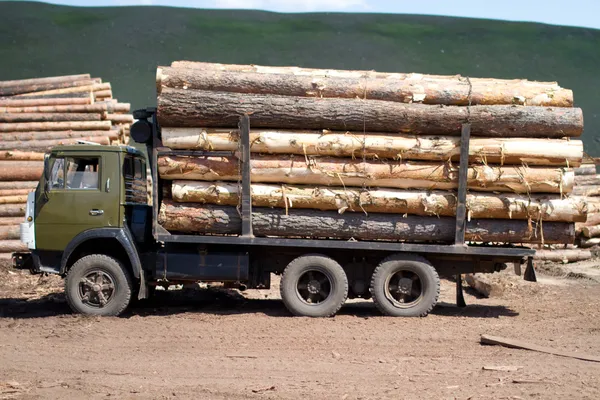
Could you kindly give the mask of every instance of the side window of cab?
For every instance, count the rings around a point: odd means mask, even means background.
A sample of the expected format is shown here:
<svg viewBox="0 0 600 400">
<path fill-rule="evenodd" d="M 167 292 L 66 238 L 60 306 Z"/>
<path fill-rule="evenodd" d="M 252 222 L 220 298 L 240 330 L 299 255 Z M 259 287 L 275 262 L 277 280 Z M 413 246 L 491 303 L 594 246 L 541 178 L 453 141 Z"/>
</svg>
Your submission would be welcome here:
<svg viewBox="0 0 600 400">
<path fill-rule="evenodd" d="M 98 190 L 100 179 L 100 159 L 96 157 L 56 157 L 52 169 L 50 186 L 52 190 L 68 189 L 85 190 Z"/>
</svg>

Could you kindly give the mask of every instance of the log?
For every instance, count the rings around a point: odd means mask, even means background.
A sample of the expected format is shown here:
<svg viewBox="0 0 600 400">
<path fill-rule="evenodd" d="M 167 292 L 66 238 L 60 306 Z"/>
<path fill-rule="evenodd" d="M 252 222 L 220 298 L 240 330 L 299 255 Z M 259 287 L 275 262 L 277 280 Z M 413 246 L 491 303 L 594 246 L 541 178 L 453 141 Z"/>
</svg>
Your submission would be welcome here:
<svg viewBox="0 0 600 400">
<path fill-rule="evenodd" d="M 282 74 L 268 74 L 257 72 L 223 71 L 193 68 L 158 67 L 156 80 L 158 95 L 165 88 L 191 89 L 215 91 L 325 98 L 359 98 L 411 103 L 454 105 L 489 105 L 512 104 L 544 106 L 573 107 L 573 94 L 571 90 L 545 84 L 538 85 L 525 81 L 508 81 L 453 79 L 423 79 L 421 74 L 421 79 L 380 79 L 367 75 L 359 77 L 323 76 Z"/>
<path fill-rule="evenodd" d="M 0 196 L 0 204 L 19 204 L 26 203 L 27 201 L 27 195 L 10 195 L 8 196 Z"/>
<path fill-rule="evenodd" d="M 593 164 L 585 164 L 575 169 L 575 174 L 578 175 L 595 175 L 597 174 L 596 170 L 596 166 Z"/>
<path fill-rule="evenodd" d="M 0 181 L 0 190 L 13 189 L 30 189 L 35 190 L 38 184 L 38 181 L 10 181 L 6 182 L 4 181 Z"/>
<path fill-rule="evenodd" d="M 27 181 L 38 180 L 42 174 L 43 170 L 43 162 L 31 161 L 0 161 L 0 181 Z"/>
<path fill-rule="evenodd" d="M 61 139 L 37 140 L 24 141 L 18 142 L 14 141 L 8 142 L 0 142 L 0 150 L 4 150 L 8 149 L 15 150 L 27 150 L 45 152 L 58 145 L 65 145 L 76 144 L 81 141 L 85 141 L 92 142 L 104 145 L 108 145 L 111 143 L 111 139 L 114 135 L 109 135 L 108 133 L 113 131 L 104 131 L 108 134 L 105 136 L 89 136 L 65 138 Z"/>
<path fill-rule="evenodd" d="M 588 213 L 588 215 L 586 221 L 577 223 L 576 228 L 578 232 L 582 232 L 580 231 L 585 227 L 600 225 L 600 213 Z"/>
<path fill-rule="evenodd" d="M 253 213 L 253 232 L 257 236 L 303 237 L 320 238 L 370 240 L 440 242 L 453 242 L 455 233 L 455 219 L 447 217 L 423 217 L 419 216 L 395 217 L 386 214 L 371 213 L 367 216 L 359 213 L 348 213 L 340 214 L 329 211 L 303 210 L 299 209 L 287 215 L 283 209 L 254 208 Z M 189 233 L 239 234 L 241 230 L 241 219 L 236 207 L 211 206 L 194 203 L 176 203 L 164 199 L 159 212 L 159 222 L 166 230 Z M 465 240 L 483 242 L 540 243 L 543 237 L 544 243 L 565 243 L 574 241 L 574 231 L 572 223 L 550 222 L 528 225 L 528 221 L 506 220 L 472 220 L 467 223 Z"/>
<path fill-rule="evenodd" d="M 490 274 L 481 274 L 483 273 L 471 274 L 470 273 L 464 275 L 465 282 L 473 289 L 482 296 L 486 298 L 499 296 L 503 293 L 504 289 L 501 285 L 494 281 Z"/>
<path fill-rule="evenodd" d="M 0 241 L 9 240 L 16 240 L 20 239 L 20 227 L 18 226 L 0 226 Z"/>
<path fill-rule="evenodd" d="M 27 194 L 36 189 L 34 188 L 32 189 L 0 189 L 0 199 L 7 196 L 27 196 Z"/>
<path fill-rule="evenodd" d="M 402 134 L 383 134 L 354 132 L 255 130 L 250 132 L 251 152 L 274 154 L 323 155 L 334 156 L 403 159 L 403 160 L 458 161 L 460 154 L 460 137 L 452 136 L 418 136 Z M 579 140 L 508 138 L 475 138 L 470 141 L 470 161 L 494 164 L 513 164 L 571 166 L 580 165 L 583 155 L 583 142 Z M 166 127 L 161 129 L 164 146 L 174 149 L 193 149 L 223 151 L 237 151 L 239 147 L 239 131 L 229 129 L 189 128 L 172 128 Z"/>
<path fill-rule="evenodd" d="M 556 262 L 568 263 L 588 260 L 593 257 L 592 253 L 588 250 L 574 249 L 555 249 L 551 250 L 537 250 L 534 256 L 535 260 L 543 261 Z"/>
<path fill-rule="evenodd" d="M 26 245 L 19 240 L 0 240 L 0 253 L 23 252 L 25 252 L 29 250 Z"/>
<path fill-rule="evenodd" d="M 110 120 L 114 123 L 133 123 L 134 120 L 132 115 L 130 114 L 107 114 L 105 118 L 106 119 Z"/>
<path fill-rule="evenodd" d="M 597 238 L 581 238 L 579 244 L 580 248 L 589 248 L 593 247 L 598 246 L 600 245 L 600 237 L 595 237 Z"/>
<path fill-rule="evenodd" d="M 0 123 L 0 132 L 46 131 L 77 130 L 110 130 L 112 125 L 110 121 L 64 121 L 60 122 L 35 122 L 13 123 Z"/>
<path fill-rule="evenodd" d="M 14 107 L 8 106 L 4 107 L 0 107 L 0 117 L 2 113 L 92 113 L 115 112 L 128 112 L 130 107 L 128 103 L 117 104 L 107 103 L 97 103 L 93 104 L 77 104 L 55 105 L 46 105 L 28 106 Z"/>
<path fill-rule="evenodd" d="M 588 186 L 574 186 L 573 191 L 574 194 L 580 196 L 600 196 L 600 185 L 590 185 Z"/>
<path fill-rule="evenodd" d="M 22 151 L 2 150 L 0 153 L 0 160 L 10 160 L 33 161 L 44 161 L 44 153 L 40 152 L 26 151 Z M 0 140 L 0 146 L 3 144 Z"/>
<path fill-rule="evenodd" d="M 25 221 L 22 217 L 0 217 L 0 226 L 16 226 Z"/>
<path fill-rule="evenodd" d="M 110 83 L 96 83 L 89 85 L 65 88 L 42 91 L 30 94 L 29 93 L 16 95 L 15 98 L 25 98 L 37 95 L 37 96 L 42 95 L 44 96 L 51 95 L 81 93 L 95 92 L 107 90 L 111 89 Z"/>
<path fill-rule="evenodd" d="M 56 131 L 24 132 L 0 133 L 0 142 L 22 141 L 43 140 L 54 140 L 70 138 L 95 137 L 98 136 L 108 137 L 112 139 L 117 139 L 119 134 L 118 129 L 110 129 L 112 130 L 82 131 Z M 6 146 L 11 146 L 7 142 Z"/>
<path fill-rule="evenodd" d="M 66 88 L 70 88 L 88 86 L 95 84 L 95 81 L 91 79 L 81 79 L 83 80 L 78 80 L 58 82 L 53 82 L 30 84 L 21 84 L 5 87 L 0 86 L 0 96 L 13 96 L 21 94 L 47 91 L 54 90 L 58 90 Z"/>
<path fill-rule="evenodd" d="M 90 74 L 80 74 L 76 75 L 69 75 L 48 77 L 13 80 L 0 81 L 0 88 L 4 88 L 14 86 L 38 85 L 42 84 L 55 83 L 77 81 L 91 79 Z"/>
<path fill-rule="evenodd" d="M 583 236 L 590 238 L 600 237 L 600 225 L 596 225 L 592 226 L 589 226 L 583 227 L 581 231 Z"/>
<path fill-rule="evenodd" d="M 90 105 L 92 101 L 91 96 L 86 97 L 49 98 L 29 99 L 0 99 L 0 107 L 14 108 L 25 107 L 47 107 L 60 106 L 83 105 Z"/>
<path fill-rule="evenodd" d="M 437 134 L 460 135 L 461 126 L 469 118 L 471 122 L 471 134 L 475 136 L 502 137 L 560 137 L 581 135 L 583 128 L 583 116 L 580 108 L 504 106 L 475 106 L 471 107 L 439 106 L 353 99 L 325 98 L 320 99 L 270 95 L 229 93 L 165 88 L 158 98 L 158 115 L 160 125 L 166 127 L 214 127 L 237 126 L 240 115 L 250 114 L 252 127 L 259 128 L 319 129 L 386 132 L 400 132 L 416 134 Z"/>
<path fill-rule="evenodd" d="M 99 121 L 103 119 L 102 114 L 88 113 L 0 113 L 0 122 L 9 122 L 13 123 L 18 122 L 44 122 L 67 121 Z"/>
<path fill-rule="evenodd" d="M 251 180 L 256 183 L 276 183 L 339 186 L 370 187 L 374 186 L 407 189 L 436 189 L 447 190 L 457 188 L 458 176 L 458 169 L 446 163 L 439 163 L 368 160 L 364 161 L 345 158 L 324 157 L 320 158 L 307 158 L 296 156 L 289 156 L 285 158 L 273 156 L 254 156 L 251 161 Z M 573 172 L 559 168 L 542 168 L 509 166 L 497 167 L 482 165 L 469 167 L 468 186 L 471 190 L 528 193 L 567 193 L 572 190 Z M 239 181 L 238 160 L 235 156 L 221 157 L 203 157 L 163 156 L 158 159 L 158 167 L 161 178 L 171 180 L 178 179 L 216 181 Z"/>
<path fill-rule="evenodd" d="M 83 99 L 91 104 L 94 100 L 92 91 L 90 89 L 81 92 L 63 93 L 54 93 L 40 92 L 29 94 L 19 95 L 15 97 L 8 97 L 0 98 L 0 100 L 5 100 L 9 99 L 14 100 L 34 100 L 38 101 L 42 100 L 59 99 L 65 99 L 78 98 Z"/>
<path fill-rule="evenodd" d="M 579 175 L 575 172 L 575 186 L 583 186 L 596 185 L 600 185 L 600 175 Z M 578 169 L 579 168 L 575 168 L 575 171 Z"/>
<path fill-rule="evenodd" d="M 425 216 L 455 216 L 456 204 L 456 195 L 451 192 L 434 191 L 430 192 L 387 189 L 357 189 L 338 187 L 322 187 L 258 184 L 251 184 L 253 206 L 293 209 L 337 210 L 340 214 L 345 212 L 406 214 Z M 549 195 L 536 195 L 524 196 L 504 194 L 470 193 L 467 197 L 468 217 L 475 219 L 530 219 L 535 220 L 573 222 L 585 221 L 587 217 L 586 204 L 585 200 L 580 198 L 565 198 Z M 236 206 L 240 204 L 238 183 L 190 181 L 173 181 L 170 196 L 176 202 L 190 202 L 208 204 Z"/>
<path fill-rule="evenodd" d="M 101 99 L 112 98 L 112 91 L 110 90 L 102 90 L 100 91 L 95 91 L 94 93 L 94 97 L 97 99 Z"/>
<path fill-rule="evenodd" d="M 25 209 L 26 205 L 24 204 L 4 204 L 0 205 L 0 217 L 23 217 L 25 214 Z"/>
</svg>

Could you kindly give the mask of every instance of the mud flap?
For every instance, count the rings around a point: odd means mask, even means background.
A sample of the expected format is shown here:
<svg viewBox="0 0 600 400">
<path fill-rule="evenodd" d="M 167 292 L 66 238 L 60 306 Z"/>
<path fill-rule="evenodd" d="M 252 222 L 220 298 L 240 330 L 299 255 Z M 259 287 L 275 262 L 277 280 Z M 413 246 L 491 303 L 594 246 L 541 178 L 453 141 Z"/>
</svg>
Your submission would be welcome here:
<svg viewBox="0 0 600 400">
<path fill-rule="evenodd" d="M 466 307 L 466 303 L 464 297 L 463 289 L 462 284 L 462 275 L 458 274 L 460 275 L 456 275 L 456 303 L 457 307 L 463 308 Z"/>
<path fill-rule="evenodd" d="M 524 278 L 523 279 L 530 282 L 537 282 L 537 280 L 535 270 L 533 264 L 533 257 L 528 257 L 527 266 L 524 274 Z"/>
</svg>

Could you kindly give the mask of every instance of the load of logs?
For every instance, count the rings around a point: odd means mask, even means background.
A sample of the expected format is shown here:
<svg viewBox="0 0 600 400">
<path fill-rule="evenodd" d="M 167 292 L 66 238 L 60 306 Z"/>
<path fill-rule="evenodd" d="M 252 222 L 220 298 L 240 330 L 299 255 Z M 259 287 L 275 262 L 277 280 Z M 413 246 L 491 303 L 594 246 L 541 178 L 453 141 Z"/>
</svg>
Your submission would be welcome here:
<svg viewBox="0 0 600 400">
<path fill-rule="evenodd" d="M 466 239 L 477 243 L 573 243 L 575 236 L 574 222 L 586 222 L 588 207 L 584 198 L 570 196 L 575 182 L 573 168 L 582 164 L 583 144 L 578 138 L 583 132 L 582 110 L 573 106 L 573 93 L 556 83 L 427 75 L 219 64 L 180 61 L 157 69 L 158 115 L 163 146 L 170 149 L 223 151 L 230 155 L 160 156 L 158 166 L 160 178 L 168 184 L 160 206 L 159 221 L 170 232 L 229 235 L 240 233 L 241 220 L 237 207 L 240 201 L 239 116 L 250 115 L 251 177 L 254 235 L 265 236 L 450 243 L 454 237 L 461 125 L 470 122 L 472 134 L 469 155 Z"/>
<path fill-rule="evenodd" d="M 134 118 L 129 114 L 130 105 L 113 99 L 110 83 L 104 82 L 99 78 L 92 78 L 88 74 L 6 81 L 0 81 L 0 257 L 5 258 L 13 252 L 27 250 L 19 240 L 19 225 L 23 220 L 27 195 L 31 191 L 35 189 L 43 169 L 44 153 L 54 146 L 64 144 L 74 144 L 83 141 L 107 145 L 112 144 L 127 143 L 129 135 L 129 128 Z"/>
</svg>

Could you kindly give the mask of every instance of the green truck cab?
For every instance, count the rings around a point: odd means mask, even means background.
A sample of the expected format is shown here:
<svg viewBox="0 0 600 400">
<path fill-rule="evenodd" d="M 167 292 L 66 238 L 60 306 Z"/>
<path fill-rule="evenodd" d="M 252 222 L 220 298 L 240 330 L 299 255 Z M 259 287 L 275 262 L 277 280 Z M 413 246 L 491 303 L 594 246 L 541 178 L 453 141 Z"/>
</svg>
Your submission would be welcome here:
<svg viewBox="0 0 600 400">
<path fill-rule="evenodd" d="M 230 288 L 245 289 L 269 288 L 272 273 L 281 275 L 281 298 L 293 315 L 320 317 L 333 316 L 348 298 L 373 298 L 376 306 L 385 314 L 393 316 L 425 316 L 435 305 L 439 296 L 440 276 L 459 276 L 464 273 L 500 271 L 513 262 L 517 267 L 527 262 L 526 279 L 535 280 L 531 258 L 535 251 L 524 246 L 468 245 L 464 240 L 468 147 L 461 149 L 461 171 L 465 171 L 459 182 L 455 241 L 447 243 L 433 243 L 377 240 L 363 241 L 315 237 L 310 231 L 301 237 L 254 236 L 251 191 L 250 116 L 240 117 L 240 149 L 234 153 L 240 159 L 241 191 L 239 210 L 242 224 L 239 233 L 225 235 L 189 234 L 167 230 L 158 222 L 163 193 L 170 189 L 170 182 L 161 180 L 157 167 L 159 156 L 189 157 L 222 156 L 224 152 L 174 150 L 163 146 L 155 108 L 134 112 L 137 121 L 131 126 L 131 138 L 147 148 L 145 153 L 129 146 L 108 146 L 85 144 L 54 147 L 46 156 L 43 174 L 36 190 L 28 196 L 25 220 L 21 225 L 21 238 L 31 252 L 15 254 L 15 267 L 29 269 L 33 273 L 55 273 L 65 278 L 65 293 L 68 303 L 75 312 L 94 315 L 119 315 L 127 308 L 131 300 L 148 298 L 156 287 L 189 282 L 222 282 Z M 457 304 L 463 303 L 461 279 L 457 279 Z M 469 129 L 463 128 L 463 142 L 468 144 Z"/>
</svg>

